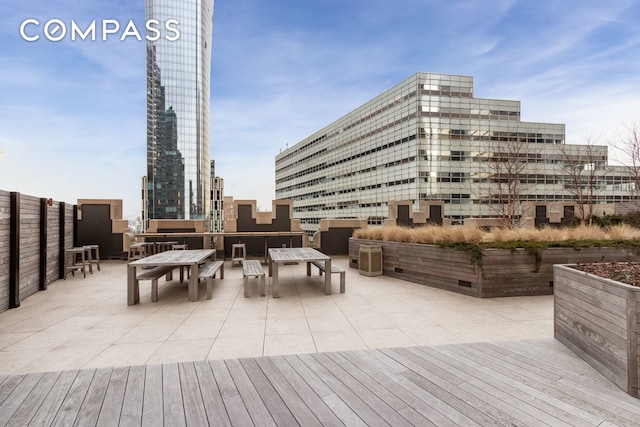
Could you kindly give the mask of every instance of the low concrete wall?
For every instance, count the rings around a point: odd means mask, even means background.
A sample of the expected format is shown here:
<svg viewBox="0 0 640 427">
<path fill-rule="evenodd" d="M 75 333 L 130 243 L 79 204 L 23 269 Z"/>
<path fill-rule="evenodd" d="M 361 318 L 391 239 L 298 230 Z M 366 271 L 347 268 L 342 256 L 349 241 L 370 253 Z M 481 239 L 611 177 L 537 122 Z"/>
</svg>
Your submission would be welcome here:
<svg viewBox="0 0 640 427">
<path fill-rule="evenodd" d="M 632 286 L 586 273 L 564 265 L 555 265 L 554 270 L 555 294 L 554 299 L 554 332 L 555 338 L 606 377 L 634 397 L 639 397 L 638 385 L 640 381 L 640 341 L 637 336 L 640 329 L 640 288 Z"/>
</svg>

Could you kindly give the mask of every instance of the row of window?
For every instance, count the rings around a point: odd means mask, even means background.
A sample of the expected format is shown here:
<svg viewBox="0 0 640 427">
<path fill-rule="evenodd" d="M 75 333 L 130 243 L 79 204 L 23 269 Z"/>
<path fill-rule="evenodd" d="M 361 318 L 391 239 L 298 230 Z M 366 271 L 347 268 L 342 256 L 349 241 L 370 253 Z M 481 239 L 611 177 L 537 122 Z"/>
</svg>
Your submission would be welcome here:
<svg viewBox="0 0 640 427">
<path fill-rule="evenodd" d="M 302 177 L 310 173 L 331 168 L 340 164 L 353 161 L 354 160 L 384 150 L 415 140 L 416 136 L 415 134 L 408 137 L 399 139 L 385 144 L 380 145 L 354 155 L 342 158 L 332 163 L 321 163 L 312 167 L 281 178 L 276 181 L 276 185 Z M 288 191 L 297 188 L 303 188 L 303 184 L 296 185 L 281 189 L 280 191 Z M 362 173 L 362 171 L 357 171 L 350 174 Z"/>
<path fill-rule="evenodd" d="M 415 113 L 403 117 L 395 121 L 386 124 L 380 127 L 374 129 L 364 134 L 358 135 L 347 141 L 343 141 L 330 147 L 323 148 L 288 165 L 278 168 L 278 164 L 282 164 L 283 159 L 278 159 L 276 162 L 276 175 L 286 170 L 294 168 L 300 163 L 323 154 L 338 150 L 344 150 L 346 145 L 357 143 L 357 142 L 368 139 L 374 135 L 382 132 L 387 129 L 391 128 L 415 118 Z M 341 163 L 390 147 L 416 138 L 415 133 L 409 137 L 402 140 L 398 140 L 357 154 L 332 164 L 333 165 Z"/>
<path fill-rule="evenodd" d="M 284 156 L 278 160 L 283 161 L 309 148 L 315 144 L 321 141 L 342 133 L 371 119 L 372 118 L 402 103 L 415 96 L 415 91 L 414 91 L 385 105 L 382 107 L 366 115 L 361 117 L 354 121 L 349 122 L 346 126 L 334 129 L 331 133 L 323 135 L 301 146 L 294 151 Z M 313 157 L 315 157 L 315 153 L 311 155 L 299 160 L 300 161 Z"/>
<path fill-rule="evenodd" d="M 288 198 L 295 201 L 298 201 L 331 196 L 335 195 L 346 194 L 359 191 L 363 191 L 388 187 L 393 187 L 406 184 L 411 184 L 416 182 L 416 178 L 406 178 L 382 183 L 371 184 L 354 188 L 330 191 L 325 190 L 302 194 L 293 196 Z M 281 196 L 277 195 L 278 199 Z"/>
</svg>

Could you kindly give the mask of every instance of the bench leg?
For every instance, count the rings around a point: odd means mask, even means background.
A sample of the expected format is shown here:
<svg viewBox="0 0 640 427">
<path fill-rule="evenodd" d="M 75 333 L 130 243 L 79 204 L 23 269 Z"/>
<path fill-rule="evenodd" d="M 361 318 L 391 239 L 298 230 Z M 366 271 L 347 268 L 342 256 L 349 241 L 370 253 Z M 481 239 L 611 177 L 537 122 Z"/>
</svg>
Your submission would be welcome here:
<svg viewBox="0 0 640 427">
<path fill-rule="evenodd" d="M 244 297 L 247 298 L 249 297 L 248 286 L 248 276 L 244 276 L 243 282 L 244 286 Z"/>
<path fill-rule="evenodd" d="M 152 284 L 151 301 L 153 302 L 157 302 L 158 300 L 158 279 L 156 278 L 157 279 L 152 279 Z"/>
<path fill-rule="evenodd" d="M 222 264 L 220 268 L 220 279 L 224 279 L 224 264 Z"/>
<path fill-rule="evenodd" d="M 265 295 L 265 277 L 266 276 L 262 275 L 260 277 L 260 284 L 261 296 L 264 297 Z"/>
<path fill-rule="evenodd" d="M 340 291 L 341 293 L 345 293 L 345 272 L 343 271 L 344 272 L 340 272 Z"/>
<path fill-rule="evenodd" d="M 207 299 L 212 299 L 212 293 L 213 281 L 213 277 L 211 276 L 207 278 L 207 282 L 206 287 L 207 285 L 206 291 L 206 295 Z"/>
<path fill-rule="evenodd" d="M 311 276 L 311 264 L 312 263 L 308 262 L 306 264 L 307 273 L 306 271 L 307 276 Z"/>
</svg>

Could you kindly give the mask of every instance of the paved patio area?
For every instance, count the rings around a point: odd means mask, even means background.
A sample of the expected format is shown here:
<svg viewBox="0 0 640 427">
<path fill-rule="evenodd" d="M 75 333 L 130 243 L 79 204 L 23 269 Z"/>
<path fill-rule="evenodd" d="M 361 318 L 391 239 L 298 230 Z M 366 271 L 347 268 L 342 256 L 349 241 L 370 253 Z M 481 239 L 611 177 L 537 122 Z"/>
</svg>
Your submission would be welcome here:
<svg viewBox="0 0 640 427">
<path fill-rule="evenodd" d="M 102 270 L 83 279 L 79 276 L 57 281 L 22 303 L 21 308 L 0 313 L 0 425 L 323 425 L 571 425 L 575 426 L 636 425 L 640 415 L 640 404 L 553 339 L 553 296 L 477 299 L 385 277 L 366 277 L 349 268 L 347 258 L 336 258 L 334 263 L 347 271 L 347 292 L 340 295 L 336 276 L 331 297 L 323 294 L 323 280 L 318 276 L 307 277 L 305 264 L 285 265 L 280 274 L 281 298 L 259 297 L 257 280 L 252 283 L 251 298 L 243 298 L 242 269 L 225 264 L 225 280 L 216 280 L 212 300 L 206 300 L 202 284 L 199 302 L 189 302 L 186 285 L 161 280 L 158 303 L 150 303 L 150 282 L 141 282 L 141 304 L 126 305 L 126 262 L 104 262 Z"/>
<path fill-rule="evenodd" d="M 304 264 L 282 266 L 280 273 L 280 298 L 260 297 L 257 281 L 252 282 L 251 298 L 243 298 L 241 268 L 225 264 L 225 280 L 215 279 L 213 298 L 207 301 L 202 283 L 199 302 L 189 302 L 186 285 L 160 280 L 159 302 L 150 303 L 150 281 L 141 282 L 141 304 L 133 306 L 126 305 L 126 262 L 103 262 L 101 271 L 83 278 L 79 275 L 52 283 L 47 291 L 38 293 L 23 301 L 21 307 L 0 314 L 0 374 L 9 374 L 223 359 L 412 346 L 505 341 L 547 338 L 553 337 L 553 296 L 476 299 L 386 277 L 366 277 L 349 268 L 347 257 L 338 257 L 333 262 L 347 271 L 345 294 L 339 294 L 339 278 L 334 274 L 332 296 L 323 295 L 322 281 L 318 276 L 306 277 Z"/>
</svg>

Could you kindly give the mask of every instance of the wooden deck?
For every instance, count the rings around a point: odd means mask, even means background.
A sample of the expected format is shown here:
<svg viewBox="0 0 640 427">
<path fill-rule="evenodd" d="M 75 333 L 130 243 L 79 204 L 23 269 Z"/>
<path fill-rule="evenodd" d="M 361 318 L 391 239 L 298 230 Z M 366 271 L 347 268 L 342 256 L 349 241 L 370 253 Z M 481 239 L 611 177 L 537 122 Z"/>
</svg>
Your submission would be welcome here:
<svg viewBox="0 0 640 427">
<path fill-rule="evenodd" d="M 576 426 L 637 425 L 640 421 L 640 401 L 629 396 L 604 378 L 553 339 L 531 341 L 465 344 L 281 356 L 219 361 L 209 361 L 0 376 L 0 425 L 124 425 L 163 425 L 167 426 L 246 425 L 344 425 L 446 425 L 572 425 Z"/>
</svg>

